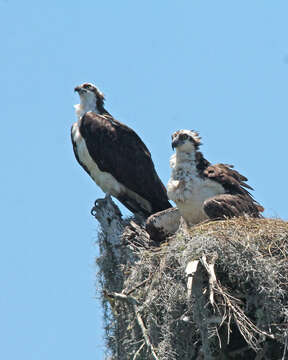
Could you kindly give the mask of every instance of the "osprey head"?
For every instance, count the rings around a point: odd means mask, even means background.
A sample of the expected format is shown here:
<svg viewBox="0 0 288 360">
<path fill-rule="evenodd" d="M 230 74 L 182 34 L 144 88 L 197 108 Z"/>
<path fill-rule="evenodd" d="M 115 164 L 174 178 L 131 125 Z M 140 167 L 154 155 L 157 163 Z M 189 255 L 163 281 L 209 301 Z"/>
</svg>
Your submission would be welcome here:
<svg viewBox="0 0 288 360">
<path fill-rule="evenodd" d="M 181 151 L 188 152 L 194 151 L 198 149 L 201 144 L 199 134 L 193 130 L 179 130 L 172 134 L 172 149 L 176 148 L 177 149 Z"/>
<path fill-rule="evenodd" d="M 95 107 L 99 110 L 102 110 L 104 103 L 105 98 L 103 94 L 96 86 L 91 83 L 84 83 L 80 85 L 76 87 L 75 87 L 74 91 L 79 93 L 81 104 L 82 104 L 86 107 L 92 107 L 89 110 L 93 111 Z"/>
</svg>

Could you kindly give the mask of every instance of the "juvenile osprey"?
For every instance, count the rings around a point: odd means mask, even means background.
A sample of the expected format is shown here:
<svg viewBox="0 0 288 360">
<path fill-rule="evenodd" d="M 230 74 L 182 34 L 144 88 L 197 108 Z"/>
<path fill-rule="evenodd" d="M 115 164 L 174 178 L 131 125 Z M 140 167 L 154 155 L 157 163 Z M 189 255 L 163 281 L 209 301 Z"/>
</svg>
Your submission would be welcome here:
<svg viewBox="0 0 288 360">
<path fill-rule="evenodd" d="M 169 236 L 174 234 L 179 228 L 181 215 L 178 209 L 174 207 L 175 208 L 171 208 L 158 212 L 148 217 L 146 221 L 145 228 L 150 236 L 150 238 L 157 242 L 160 242 L 164 240 Z"/>
<path fill-rule="evenodd" d="M 75 105 L 75 109 L 78 121 L 72 125 L 71 134 L 73 147 L 76 158 L 81 165 L 104 192 L 115 197 L 120 201 L 131 211 L 136 214 L 140 214 L 146 217 L 154 213 L 171 207 L 167 195 L 166 190 L 164 186 L 156 173 L 150 152 L 140 138 L 132 129 L 113 118 L 104 108 L 104 96 L 93 84 L 85 83 L 76 87 L 75 90 L 80 95 L 80 104 Z"/>
<path fill-rule="evenodd" d="M 172 155 L 170 160 L 170 164 L 172 171 L 171 177 L 168 183 L 168 197 L 176 203 L 182 217 L 188 225 L 196 224 L 207 219 L 218 219 L 239 216 L 246 214 L 252 217 L 261 217 L 260 212 L 264 210 L 253 198 L 246 188 L 253 190 L 246 182 L 247 178 L 243 176 L 233 169 L 232 165 L 221 164 L 211 165 L 198 150 L 199 146 L 201 145 L 198 133 L 190 130 L 181 130 L 176 132 L 172 136 L 172 149 L 176 148 L 176 154 Z"/>
</svg>

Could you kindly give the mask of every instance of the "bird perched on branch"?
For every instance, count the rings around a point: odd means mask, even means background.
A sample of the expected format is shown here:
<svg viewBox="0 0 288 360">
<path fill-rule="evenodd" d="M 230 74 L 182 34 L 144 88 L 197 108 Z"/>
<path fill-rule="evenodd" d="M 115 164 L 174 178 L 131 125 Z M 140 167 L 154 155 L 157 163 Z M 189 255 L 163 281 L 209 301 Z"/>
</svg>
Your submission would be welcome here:
<svg viewBox="0 0 288 360">
<path fill-rule="evenodd" d="M 220 219 L 240 216 L 245 214 L 252 217 L 261 217 L 260 213 L 264 210 L 253 198 L 247 189 L 254 190 L 246 183 L 247 178 L 234 170 L 232 165 L 222 164 L 211 165 L 198 150 L 201 144 L 199 136 L 197 132 L 188 130 L 181 130 L 176 132 L 172 136 L 172 148 L 176 150 L 176 154 L 172 155 L 170 162 L 172 173 L 167 187 L 168 197 L 176 203 L 182 217 L 185 221 L 187 225 L 193 225 L 208 219 Z"/>
<path fill-rule="evenodd" d="M 157 174 L 149 151 L 141 139 L 131 128 L 116 120 L 104 109 L 104 97 L 97 87 L 89 83 L 85 83 L 76 87 L 75 90 L 80 96 L 80 104 L 75 105 L 75 109 L 78 120 L 73 125 L 71 131 L 71 136 L 76 159 L 96 183 L 106 194 L 114 196 L 135 214 L 139 214 L 146 217 L 154 213 L 171 207 L 167 195 L 165 188 Z"/>
</svg>

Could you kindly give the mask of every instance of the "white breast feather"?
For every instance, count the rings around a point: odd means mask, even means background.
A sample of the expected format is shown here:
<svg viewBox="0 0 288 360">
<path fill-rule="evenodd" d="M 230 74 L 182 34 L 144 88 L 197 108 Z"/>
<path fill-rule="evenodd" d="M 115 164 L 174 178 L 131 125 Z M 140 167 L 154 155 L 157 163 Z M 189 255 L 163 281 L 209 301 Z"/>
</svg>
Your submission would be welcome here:
<svg viewBox="0 0 288 360">
<path fill-rule="evenodd" d="M 168 198 L 175 202 L 184 220 L 190 225 L 196 224 L 208 218 L 203 209 L 203 205 L 204 201 L 214 196 L 225 192 L 223 186 L 215 181 L 208 179 L 204 179 L 199 176 L 196 167 L 195 161 L 187 159 L 179 159 L 174 155 L 170 160 L 170 165 L 172 168 L 172 174 L 167 186 Z"/>
<path fill-rule="evenodd" d="M 85 141 L 81 135 L 79 129 L 78 123 L 77 122 L 72 125 L 72 135 L 73 141 L 76 145 L 76 151 L 81 162 L 88 170 L 92 178 L 99 187 L 107 194 L 109 194 L 117 198 L 121 193 L 122 195 L 126 194 L 128 198 L 131 198 L 140 203 L 147 212 L 151 212 L 151 204 L 145 199 L 133 191 L 129 189 L 119 182 L 109 173 L 101 171 L 95 161 L 91 157 L 88 151 Z"/>
<path fill-rule="evenodd" d="M 176 165 L 176 154 L 173 154 L 170 158 L 170 159 L 169 163 L 171 168 L 173 169 Z"/>
<path fill-rule="evenodd" d="M 89 153 L 85 142 L 79 131 L 78 123 L 74 123 L 72 130 L 72 134 L 73 140 L 76 145 L 78 156 L 80 160 L 85 166 L 89 171 L 91 176 L 98 186 L 100 186 L 103 191 L 112 195 L 113 196 L 117 197 L 123 189 L 123 185 L 118 182 L 112 175 L 106 172 L 102 172 L 94 161 L 91 157 Z"/>
</svg>

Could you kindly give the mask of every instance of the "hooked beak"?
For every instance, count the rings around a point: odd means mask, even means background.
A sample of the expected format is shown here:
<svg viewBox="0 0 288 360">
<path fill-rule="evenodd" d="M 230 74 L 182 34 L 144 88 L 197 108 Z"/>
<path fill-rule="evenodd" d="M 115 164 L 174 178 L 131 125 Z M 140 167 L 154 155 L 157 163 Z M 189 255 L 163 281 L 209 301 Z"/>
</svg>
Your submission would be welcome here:
<svg viewBox="0 0 288 360">
<path fill-rule="evenodd" d="M 79 95 L 80 95 L 86 92 L 86 91 L 83 87 L 79 86 L 78 86 L 74 88 L 74 91 L 79 93 Z"/>
<path fill-rule="evenodd" d="M 172 147 L 173 151 L 175 147 L 176 148 L 179 144 L 179 140 L 177 137 L 176 139 L 172 141 Z"/>
</svg>

